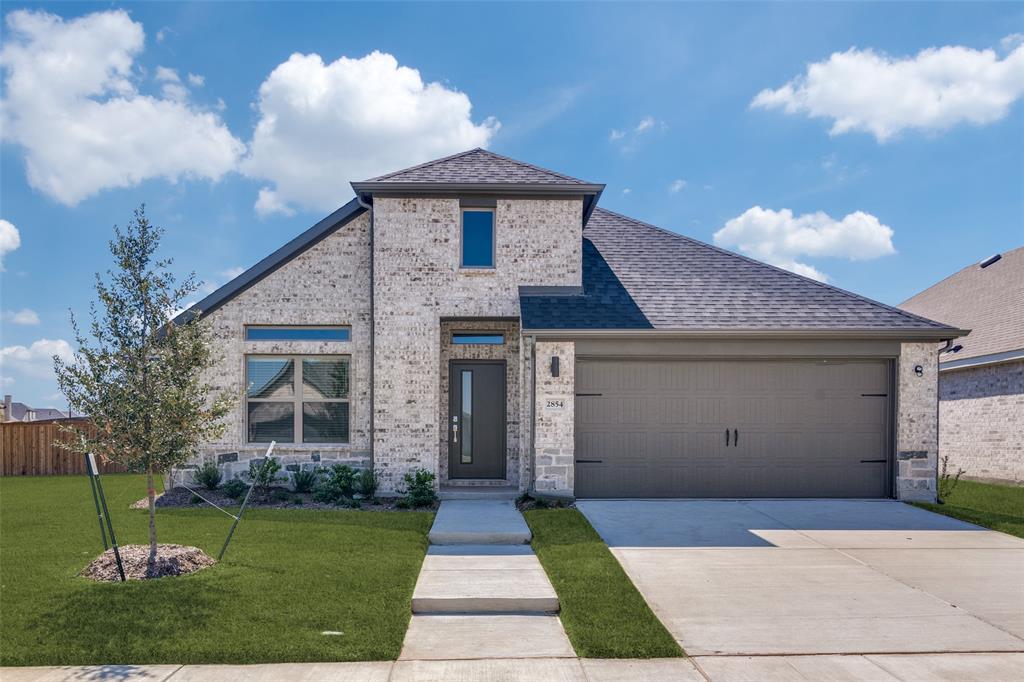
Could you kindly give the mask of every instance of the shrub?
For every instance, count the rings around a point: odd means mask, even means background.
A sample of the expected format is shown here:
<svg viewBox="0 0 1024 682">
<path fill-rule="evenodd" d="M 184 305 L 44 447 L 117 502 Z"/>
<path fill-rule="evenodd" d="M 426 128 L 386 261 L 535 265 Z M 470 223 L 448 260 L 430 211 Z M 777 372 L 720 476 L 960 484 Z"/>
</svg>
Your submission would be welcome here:
<svg viewBox="0 0 1024 682">
<path fill-rule="evenodd" d="M 242 497 L 245 493 L 248 487 L 244 482 L 238 479 L 232 479 L 223 485 L 221 491 L 231 498 L 236 500 Z"/>
<path fill-rule="evenodd" d="M 297 493 L 308 493 L 314 489 L 319 479 L 319 472 L 315 469 L 301 470 L 294 473 L 292 479 L 293 491 Z"/>
<path fill-rule="evenodd" d="M 327 471 L 327 475 L 314 492 L 314 498 L 317 502 L 340 504 L 344 498 L 350 498 L 354 490 L 356 473 L 350 466 L 335 464 Z"/>
<path fill-rule="evenodd" d="M 408 500 L 405 497 L 396 499 L 394 504 L 396 508 L 401 509 L 409 509 L 411 506 Z"/>
<path fill-rule="evenodd" d="M 404 476 L 405 490 L 400 492 L 404 493 L 404 498 L 410 507 L 417 508 L 434 504 L 438 498 L 434 488 L 435 474 L 425 469 L 419 469 L 413 472 L 407 472 Z"/>
<path fill-rule="evenodd" d="M 358 488 L 363 497 L 369 500 L 373 499 L 379 486 L 379 479 L 372 468 L 366 468 L 361 471 L 358 476 Z"/>
<path fill-rule="evenodd" d="M 292 504 L 297 505 L 303 505 L 304 501 L 302 497 L 296 495 L 291 499 Z"/>
<path fill-rule="evenodd" d="M 292 495 L 287 491 L 283 489 L 274 489 L 270 496 L 273 501 L 280 502 L 289 503 L 292 499 Z"/>
<path fill-rule="evenodd" d="M 947 455 L 941 459 L 941 466 L 938 484 L 938 488 L 937 503 L 944 504 L 947 499 L 952 496 L 960 481 L 961 476 L 965 473 L 965 469 L 959 468 L 955 474 L 951 474 L 948 470 L 948 464 L 949 456 Z"/>
<path fill-rule="evenodd" d="M 193 475 L 194 480 L 201 486 L 212 491 L 217 489 L 221 483 L 222 477 L 221 471 L 213 461 L 205 461 Z"/>
<path fill-rule="evenodd" d="M 266 497 L 275 483 L 281 480 L 278 476 L 278 473 L 282 468 L 280 463 L 274 457 L 270 457 L 259 463 L 255 460 L 250 461 L 248 476 L 254 485 L 255 491 L 262 496 Z"/>
<path fill-rule="evenodd" d="M 192 494 L 190 498 L 190 504 L 198 504 L 202 502 L 202 498 L 195 494 Z"/>
</svg>

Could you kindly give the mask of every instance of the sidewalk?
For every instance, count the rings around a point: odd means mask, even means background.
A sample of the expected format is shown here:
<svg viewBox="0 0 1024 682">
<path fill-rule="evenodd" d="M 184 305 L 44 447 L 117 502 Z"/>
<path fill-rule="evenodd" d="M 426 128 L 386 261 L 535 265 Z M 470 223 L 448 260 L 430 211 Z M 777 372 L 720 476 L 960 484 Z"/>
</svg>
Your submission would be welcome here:
<svg viewBox="0 0 1024 682">
<path fill-rule="evenodd" d="M 500 680 L 504 682 L 645 682 L 649 681 L 714 682 L 781 682 L 815 680 L 863 680 L 871 682 L 1009 682 L 1017 680 L 1024 667 L 1024 654 L 1014 653 L 781 656 L 738 657 L 730 656 L 706 656 L 689 659 L 645 659 L 505 658 L 466 660 L 408 660 L 374 662 L 265 664 L 261 665 L 105 666 L 30 668 L 0 668 L 2 682 L 80 682 L 84 681 L 169 682 L 415 682 L 467 682 L 481 680 Z"/>
</svg>

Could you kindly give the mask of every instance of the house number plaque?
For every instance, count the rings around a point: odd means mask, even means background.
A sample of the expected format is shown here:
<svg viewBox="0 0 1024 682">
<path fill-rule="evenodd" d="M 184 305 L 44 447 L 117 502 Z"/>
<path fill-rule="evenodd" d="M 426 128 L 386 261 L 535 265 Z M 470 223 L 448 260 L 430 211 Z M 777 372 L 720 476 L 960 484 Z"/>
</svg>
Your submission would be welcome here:
<svg viewBox="0 0 1024 682">
<path fill-rule="evenodd" d="M 565 407 L 565 399 L 546 399 L 544 407 L 545 410 L 563 410 Z"/>
</svg>

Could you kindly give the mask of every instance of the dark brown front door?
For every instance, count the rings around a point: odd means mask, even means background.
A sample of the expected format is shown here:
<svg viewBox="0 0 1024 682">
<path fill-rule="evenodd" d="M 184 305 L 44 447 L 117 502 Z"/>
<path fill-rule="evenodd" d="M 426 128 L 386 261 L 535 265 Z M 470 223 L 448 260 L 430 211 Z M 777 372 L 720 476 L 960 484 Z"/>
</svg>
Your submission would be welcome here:
<svg viewBox="0 0 1024 682">
<path fill-rule="evenodd" d="M 449 478 L 473 479 L 504 478 L 506 454 L 506 366 L 504 361 L 451 361 L 449 383 L 450 390 L 448 434 L 449 438 Z"/>
</svg>

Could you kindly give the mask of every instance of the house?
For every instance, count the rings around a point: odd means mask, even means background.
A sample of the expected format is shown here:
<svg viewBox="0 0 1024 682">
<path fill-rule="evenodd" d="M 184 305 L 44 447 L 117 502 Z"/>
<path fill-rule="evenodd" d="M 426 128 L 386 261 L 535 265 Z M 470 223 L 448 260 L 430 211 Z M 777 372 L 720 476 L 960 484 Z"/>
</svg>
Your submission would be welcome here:
<svg viewBox="0 0 1024 682">
<path fill-rule="evenodd" d="M 68 418 L 68 414 L 52 408 L 32 408 L 25 404 L 20 402 L 14 402 L 11 395 L 4 395 L 3 412 L 3 422 L 9 422 L 16 421 L 27 422 Z"/>
<path fill-rule="evenodd" d="M 900 307 L 913 313 L 971 328 L 970 336 L 959 340 L 940 356 L 940 441 L 942 457 L 949 456 L 949 468 L 953 472 L 962 467 L 967 478 L 1000 482 L 1024 483 L 1024 246 L 968 266 L 904 302 Z"/>
<path fill-rule="evenodd" d="M 891 497 L 933 500 L 936 491 L 937 343 L 958 337 L 961 331 L 600 208 L 601 186 L 485 151 L 475 149 L 351 185 L 357 197 L 181 315 L 179 321 L 200 312 L 212 329 L 220 359 L 206 378 L 213 386 L 244 396 L 222 438 L 203 447 L 200 458 L 215 458 L 227 475 L 237 475 L 274 440 L 277 454 L 291 468 L 338 462 L 376 469 L 384 492 L 401 489 L 403 473 L 421 468 L 436 472 L 441 487 L 503 488 L 579 497 Z"/>
</svg>

